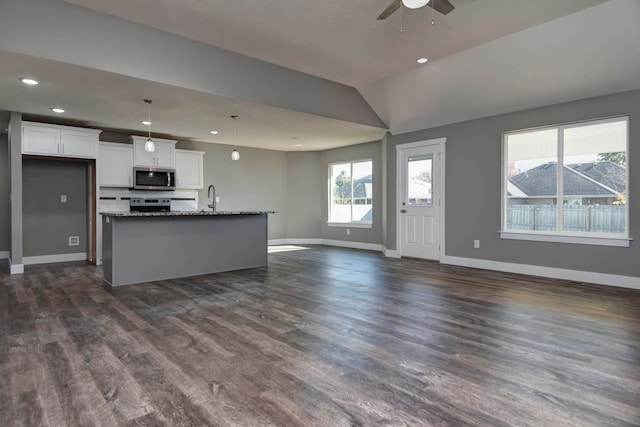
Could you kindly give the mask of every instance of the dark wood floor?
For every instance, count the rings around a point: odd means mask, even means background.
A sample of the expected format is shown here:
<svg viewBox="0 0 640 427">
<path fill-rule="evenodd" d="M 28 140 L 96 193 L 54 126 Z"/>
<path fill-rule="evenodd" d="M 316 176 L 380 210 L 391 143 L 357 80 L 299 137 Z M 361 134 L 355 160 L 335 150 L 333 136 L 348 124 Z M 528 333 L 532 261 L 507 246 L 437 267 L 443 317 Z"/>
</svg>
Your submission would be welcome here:
<svg viewBox="0 0 640 427">
<path fill-rule="evenodd" d="M 0 425 L 48 426 L 181 425 L 209 425 L 354 426 L 358 425 L 619 426 L 640 425 L 640 292 L 441 265 L 435 263 L 385 258 L 377 253 L 314 246 L 310 249 L 269 254 L 269 267 L 114 288 L 103 287 L 100 268 L 77 263 L 27 267 L 24 275 L 0 274 Z"/>
</svg>

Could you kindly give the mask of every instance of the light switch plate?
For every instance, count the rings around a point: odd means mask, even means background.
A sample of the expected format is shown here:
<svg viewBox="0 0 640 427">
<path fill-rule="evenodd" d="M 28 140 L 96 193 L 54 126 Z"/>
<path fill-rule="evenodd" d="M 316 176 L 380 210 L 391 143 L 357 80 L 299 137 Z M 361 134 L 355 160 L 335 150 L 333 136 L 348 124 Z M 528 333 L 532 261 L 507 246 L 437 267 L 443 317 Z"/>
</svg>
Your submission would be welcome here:
<svg viewBox="0 0 640 427">
<path fill-rule="evenodd" d="M 65 195 L 61 195 L 60 198 L 61 203 L 66 203 L 67 201 L 67 196 Z"/>
</svg>

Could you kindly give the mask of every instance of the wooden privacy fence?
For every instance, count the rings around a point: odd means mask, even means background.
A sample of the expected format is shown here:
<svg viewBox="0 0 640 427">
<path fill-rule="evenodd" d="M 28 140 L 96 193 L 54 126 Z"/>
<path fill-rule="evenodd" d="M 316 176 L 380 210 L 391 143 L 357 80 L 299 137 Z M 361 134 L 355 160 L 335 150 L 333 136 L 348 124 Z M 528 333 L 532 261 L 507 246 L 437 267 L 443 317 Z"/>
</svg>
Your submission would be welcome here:
<svg viewBox="0 0 640 427">
<path fill-rule="evenodd" d="M 617 233 L 624 233 L 626 224 L 626 205 L 585 205 L 581 206 L 563 206 L 563 231 L 569 231 Z M 507 207 L 507 229 L 512 230 L 557 231 L 557 205 L 512 205 Z"/>
</svg>

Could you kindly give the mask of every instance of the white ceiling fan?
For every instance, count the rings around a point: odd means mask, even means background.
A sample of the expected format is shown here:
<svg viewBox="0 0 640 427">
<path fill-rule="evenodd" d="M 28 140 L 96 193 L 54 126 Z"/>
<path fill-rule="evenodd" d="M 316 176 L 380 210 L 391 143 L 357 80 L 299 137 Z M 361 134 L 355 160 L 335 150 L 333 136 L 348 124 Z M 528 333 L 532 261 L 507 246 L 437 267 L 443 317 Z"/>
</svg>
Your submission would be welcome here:
<svg viewBox="0 0 640 427">
<path fill-rule="evenodd" d="M 393 0 L 389 6 L 377 17 L 377 20 L 385 20 L 397 10 L 404 5 L 406 7 L 410 9 L 415 9 L 428 6 L 444 15 L 445 15 L 456 8 L 447 0 Z"/>
</svg>

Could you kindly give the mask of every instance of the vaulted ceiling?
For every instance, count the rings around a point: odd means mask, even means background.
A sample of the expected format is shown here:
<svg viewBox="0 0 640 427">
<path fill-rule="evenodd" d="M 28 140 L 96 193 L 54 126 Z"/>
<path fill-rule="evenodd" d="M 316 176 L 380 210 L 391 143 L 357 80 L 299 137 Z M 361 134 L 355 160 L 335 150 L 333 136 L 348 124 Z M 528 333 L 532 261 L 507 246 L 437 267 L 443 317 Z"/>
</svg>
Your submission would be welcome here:
<svg viewBox="0 0 640 427">
<path fill-rule="evenodd" d="M 401 9 L 384 21 L 375 20 L 391 0 L 233 0 L 109 0 L 5 0 L 0 7 L 0 109 L 24 112 L 25 116 L 142 133 L 146 129 L 138 123 L 147 114 L 142 98 L 154 98 L 152 131 L 179 138 L 283 150 L 317 150 L 380 139 L 387 130 L 398 134 L 476 118 L 594 96 L 640 88 L 640 2 L 636 0 L 450 0 L 457 9 L 444 16 L 427 7 L 415 10 Z M 38 88 L 24 88 L 16 80 L 27 73 L 44 81 Z M 231 141 L 232 114 L 240 115 L 238 138 Z M 48 111 L 53 105 L 64 105 L 67 111 L 62 118 Z M 429 57 L 428 64 L 416 65 L 417 57 Z M 207 132 L 214 128 L 222 132 L 214 137 Z"/>
</svg>

